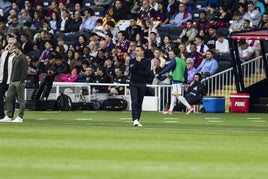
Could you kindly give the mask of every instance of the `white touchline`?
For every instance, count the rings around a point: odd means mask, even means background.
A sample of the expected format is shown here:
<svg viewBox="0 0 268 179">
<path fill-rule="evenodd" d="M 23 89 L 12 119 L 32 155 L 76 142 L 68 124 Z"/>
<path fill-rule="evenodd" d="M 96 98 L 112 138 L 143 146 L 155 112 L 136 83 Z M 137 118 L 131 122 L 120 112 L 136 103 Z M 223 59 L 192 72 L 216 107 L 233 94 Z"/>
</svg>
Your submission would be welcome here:
<svg viewBox="0 0 268 179">
<path fill-rule="evenodd" d="M 92 118 L 91 118 L 78 118 L 74 120 L 82 121 L 93 120 Z"/>
</svg>

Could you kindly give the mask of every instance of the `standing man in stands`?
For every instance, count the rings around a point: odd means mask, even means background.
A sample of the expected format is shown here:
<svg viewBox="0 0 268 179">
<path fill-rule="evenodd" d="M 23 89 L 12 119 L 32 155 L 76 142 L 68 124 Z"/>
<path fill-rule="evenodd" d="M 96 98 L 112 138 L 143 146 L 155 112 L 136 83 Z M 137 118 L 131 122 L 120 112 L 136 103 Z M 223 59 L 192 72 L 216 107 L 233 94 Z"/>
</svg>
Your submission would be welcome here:
<svg viewBox="0 0 268 179">
<path fill-rule="evenodd" d="M 7 50 L 3 51 L 0 60 L 0 119 L 2 119 L 5 117 L 4 108 L 4 97 L 9 85 L 10 81 L 12 66 L 13 59 L 15 55 L 13 52 L 12 46 L 16 41 L 16 39 L 11 37 L 9 37 L 8 41 Z"/>
<path fill-rule="evenodd" d="M 7 114 L 3 120 L 0 122 L 18 122 L 22 123 L 25 109 L 25 97 L 24 93 L 26 84 L 25 82 L 27 74 L 27 70 L 28 68 L 26 56 L 22 53 L 22 48 L 20 43 L 16 42 L 17 43 L 14 43 L 12 47 L 15 55 L 12 66 L 12 70 L 11 75 L 9 87 L 7 91 L 6 104 L 6 114 Z M 13 100 L 16 96 L 18 97 L 19 107 L 19 111 L 18 115 L 16 119 L 12 120 L 14 112 L 13 104 Z"/>
<path fill-rule="evenodd" d="M 140 121 L 140 118 L 142 110 L 142 105 L 146 90 L 147 77 L 148 78 L 149 77 L 150 69 L 150 61 L 144 58 L 144 48 L 141 46 L 137 46 L 136 49 L 136 58 L 132 58 L 129 63 L 129 70 L 131 74 L 130 81 L 130 85 L 129 83 L 130 88 L 131 98 L 131 102 L 133 126 L 142 127 L 142 126 L 139 121 Z"/>
</svg>

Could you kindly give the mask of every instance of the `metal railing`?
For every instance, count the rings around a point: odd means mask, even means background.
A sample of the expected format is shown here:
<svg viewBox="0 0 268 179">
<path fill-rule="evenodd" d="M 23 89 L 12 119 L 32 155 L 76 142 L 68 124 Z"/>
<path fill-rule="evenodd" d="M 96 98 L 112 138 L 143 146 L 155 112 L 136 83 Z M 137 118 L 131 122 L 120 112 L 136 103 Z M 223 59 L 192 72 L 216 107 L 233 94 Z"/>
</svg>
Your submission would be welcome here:
<svg viewBox="0 0 268 179">
<path fill-rule="evenodd" d="M 53 87 L 49 96 L 49 99 L 56 99 L 60 94 L 60 92 L 64 92 L 68 87 L 69 91 L 69 94 L 76 98 L 73 100 L 82 100 L 90 101 L 95 98 L 100 99 L 107 98 L 109 94 L 100 94 L 92 92 L 92 86 L 107 86 L 107 88 L 110 86 L 123 86 L 125 89 L 125 94 L 120 96 L 129 100 L 130 100 L 129 92 L 128 88 L 128 84 L 122 84 L 100 83 L 78 83 L 54 82 Z M 207 96 L 224 96 L 226 100 L 229 98 L 231 93 L 236 93 L 235 80 L 233 76 L 233 68 L 230 68 L 223 71 L 205 78 L 201 81 L 206 84 L 208 89 L 208 93 Z M 245 88 L 253 84 L 266 78 L 265 73 L 263 66 L 262 57 L 258 57 L 242 64 L 243 73 L 245 84 Z M 157 101 L 157 107 L 157 111 L 161 111 L 165 110 L 166 106 L 170 101 L 171 91 L 171 85 L 147 85 L 147 87 L 152 89 L 153 92 L 151 96 L 146 96 L 145 99 L 146 105 L 150 105 L 150 101 L 146 101 L 147 100 Z M 29 100 L 32 93 L 34 89 L 26 89 L 25 94 L 26 100 Z M 81 98 L 81 94 L 82 88 L 87 89 L 88 93 L 85 97 Z"/>
</svg>

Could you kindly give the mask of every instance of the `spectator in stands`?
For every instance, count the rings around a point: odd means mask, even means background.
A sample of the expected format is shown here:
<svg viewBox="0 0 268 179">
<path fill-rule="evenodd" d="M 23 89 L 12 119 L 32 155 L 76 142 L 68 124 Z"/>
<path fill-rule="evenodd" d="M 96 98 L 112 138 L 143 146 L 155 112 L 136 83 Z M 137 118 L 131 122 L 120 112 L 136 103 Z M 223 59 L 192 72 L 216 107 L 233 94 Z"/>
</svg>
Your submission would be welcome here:
<svg viewBox="0 0 268 179">
<path fill-rule="evenodd" d="M 11 6 L 11 2 L 6 0 L 2 0 L 1 2 L 0 0 L 0 6 L 4 14 L 8 13 L 9 9 L 10 11 Z"/>
<path fill-rule="evenodd" d="M 8 35 L 11 34 L 12 30 L 14 29 L 18 29 L 19 30 L 19 34 L 21 34 L 22 30 L 22 26 L 18 23 L 18 17 L 15 15 L 14 14 L 11 18 L 12 21 L 11 22 L 8 27 L 7 32 Z"/>
<path fill-rule="evenodd" d="M 123 74 L 123 72 L 121 68 L 118 67 L 114 69 L 115 75 L 115 77 L 113 81 L 113 84 L 125 84 L 126 82 L 126 78 Z M 123 86 L 109 86 L 108 89 L 108 93 L 115 95 L 124 95 L 125 91 L 125 87 Z"/>
<path fill-rule="evenodd" d="M 210 21 L 211 24 L 213 24 L 215 20 L 216 15 L 217 17 L 218 11 L 216 7 L 216 4 L 215 3 L 211 3 L 212 4 L 209 4 L 207 12 L 206 10 L 207 16 L 206 17 L 208 21 Z"/>
<path fill-rule="evenodd" d="M 98 67 L 96 73 L 96 77 L 94 83 L 107 83 L 111 82 L 109 80 L 109 78 L 107 74 L 105 74 L 105 69 L 102 67 Z M 105 86 L 95 86 L 96 92 L 99 93 L 107 93 L 107 87 Z"/>
<path fill-rule="evenodd" d="M 72 69 L 76 67 L 76 64 L 74 62 L 74 51 L 70 49 L 68 49 L 66 53 L 66 55 L 64 61 L 66 61 L 70 67 L 70 69 Z"/>
<path fill-rule="evenodd" d="M 232 16 L 228 13 L 227 8 L 225 5 L 226 4 L 221 4 L 219 7 L 219 12 L 217 16 L 216 15 L 214 25 L 216 25 L 219 29 L 219 27 L 223 27 L 227 28 L 229 26 L 229 22 L 232 18 Z"/>
<path fill-rule="evenodd" d="M 115 26 L 115 22 L 113 21 L 108 21 L 107 24 L 107 31 L 110 31 L 111 35 L 112 33 L 113 38 L 112 39 L 114 44 L 116 44 L 117 40 L 118 40 L 118 36 L 119 30 L 118 26 Z"/>
<path fill-rule="evenodd" d="M 7 44 L 7 40 L 5 36 L 1 31 L 0 34 L 0 53 L 1 53 L 3 49 L 4 49 Z"/>
<path fill-rule="evenodd" d="M 93 68 L 89 67 L 87 67 L 85 73 L 80 73 L 79 77 L 77 81 L 79 82 L 86 83 L 93 83 L 95 79 L 95 74 Z"/>
<path fill-rule="evenodd" d="M 187 36 L 189 40 L 190 41 L 194 41 L 194 39 L 197 34 L 196 35 L 196 30 L 193 25 L 193 21 L 192 20 L 188 20 L 186 23 L 186 26 L 185 24 L 184 28 L 181 33 L 178 39 L 177 40 L 178 43 L 181 43 L 181 39 L 183 36 Z"/>
<path fill-rule="evenodd" d="M 214 52 L 211 50 L 207 50 L 206 53 L 205 58 L 206 56 L 206 58 L 202 60 L 201 64 L 197 67 L 197 71 L 198 70 L 200 74 L 201 72 L 202 77 L 205 77 L 215 74 L 218 68 L 218 63 L 214 58 Z"/>
<path fill-rule="evenodd" d="M 235 11 L 234 14 L 234 19 L 230 26 L 229 27 L 229 31 L 230 33 L 233 32 L 241 31 L 243 27 L 244 21 L 243 17 L 240 11 Z"/>
<path fill-rule="evenodd" d="M 77 1 L 74 5 L 74 12 L 78 11 L 80 16 L 82 15 L 82 8 L 80 3 L 78 2 Z"/>
<path fill-rule="evenodd" d="M 154 32 L 156 36 L 156 42 L 158 45 L 159 46 L 161 42 L 161 39 L 156 26 L 154 24 L 152 20 L 151 19 L 147 19 L 146 21 L 146 25 L 148 28 L 148 36 L 150 36 L 151 32 Z"/>
<path fill-rule="evenodd" d="M 136 57 L 136 53 L 135 48 L 136 50 L 137 42 L 135 41 L 130 41 L 130 44 L 128 50 L 128 54 L 132 57 L 130 58 L 135 58 Z"/>
<path fill-rule="evenodd" d="M 51 41 L 46 41 L 45 44 L 45 50 L 42 52 L 40 57 L 39 58 L 39 64 L 38 66 L 40 75 L 42 73 L 46 73 L 48 69 L 48 68 L 51 64 L 49 59 L 55 59 L 53 58 L 52 58 L 51 53 L 53 49 L 52 50 L 52 45 Z"/>
<path fill-rule="evenodd" d="M 143 46 L 146 50 L 148 47 L 148 41 L 144 36 L 142 33 L 141 34 L 137 34 L 135 39 L 137 43 L 137 46 Z"/>
<path fill-rule="evenodd" d="M 169 59 L 171 59 L 171 62 L 161 71 L 157 74 L 156 73 L 156 77 L 159 77 L 168 72 L 172 71 L 172 87 L 171 102 L 170 106 L 168 110 L 163 113 L 166 114 L 172 114 L 173 112 L 174 107 L 175 107 L 178 96 L 180 96 L 182 93 L 182 87 L 183 83 L 185 83 L 187 79 L 187 69 L 185 60 L 182 59 L 178 57 L 176 57 L 175 52 L 172 50 L 170 50 L 169 53 Z"/>
<path fill-rule="evenodd" d="M 78 37 L 78 40 L 75 45 L 76 47 L 76 51 L 81 52 L 82 52 L 84 47 L 87 45 L 86 36 L 82 34 L 81 33 Z"/>
<path fill-rule="evenodd" d="M 261 18 L 261 14 L 259 10 L 254 8 L 254 4 L 251 2 L 249 2 L 247 8 L 248 6 L 248 11 L 244 14 L 243 19 L 247 19 L 251 21 L 250 22 L 254 25 L 251 26 L 256 27 L 257 27 L 259 23 L 260 22 L 262 17 Z"/>
<path fill-rule="evenodd" d="M 171 17 L 169 21 L 169 25 L 174 26 L 183 26 L 187 21 L 192 19 L 192 15 L 187 9 L 187 8 L 186 4 L 182 3 L 180 3 L 179 6 L 179 10 L 176 14 Z"/>
<path fill-rule="evenodd" d="M 243 62 L 250 60 L 253 56 L 254 51 L 253 50 L 251 46 L 245 41 L 247 40 L 241 40 L 237 43 L 239 44 L 238 52 L 239 50 L 240 61 Z"/>
<path fill-rule="evenodd" d="M 113 79 L 115 75 L 115 67 L 113 63 L 113 59 L 111 58 L 114 58 L 110 56 L 108 57 L 107 57 L 105 61 L 103 66 L 105 69 L 105 74 L 107 74 L 109 78 L 109 82 L 113 82 Z"/>
<path fill-rule="evenodd" d="M 26 22 L 31 22 L 32 20 L 32 18 L 30 18 L 34 16 L 30 16 L 29 15 L 28 10 L 24 9 L 21 9 L 20 14 L 18 17 L 18 24 L 19 22 L 20 26 L 24 26 L 22 25 Z"/>
<path fill-rule="evenodd" d="M 175 15 L 178 10 L 179 2 L 176 0 L 168 0 L 168 2 L 166 10 L 167 23 L 169 22 L 173 15 Z"/>
<path fill-rule="evenodd" d="M 197 34 L 199 35 L 201 34 L 199 34 L 201 30 L 202 31 L 204 31 L 202 32 L 207 33 L 209 28 L 211 25 L 210 21 L 206 19 L 208 18 L 206 18 L 207 14 L 206 11 L 202 10 L 199 14 L 199 19 L 200 20 L 196 21 L 195 26 L 196 31 L 197 29 Z"/>
<path fill-rule="evenodd" d="M 220 3 L 220 0 L 205 0 L 204 5 L 204 7 L 208 7 L 208 6 L 213 3 L 217 6 L 215 7 L 219 7 Z"/>
<path fill-rule="evenodd" d="M 52 17 L 53 12 L 56 12 L 57 14 L 61 13 L 59 11 L 57 2 L 54 0 L 52 0 L 51 5 L 50 3 L 50 7 L 46 15 L 46 18 L 50 20 Z"/>
<path fill-rule="evenodd" d="M 7 17 L 7 21 L 6 25 L 9 26 L 12 22 L 12 16 L 15 16 L 13 15 L 18 16 L 18 10 L 17 12 L 18 9 L 13 8 L 15 9 L 12 8 L 9 12 L 8 16 Z"/>
<path fill-rule="evenodd" d="M 47 13 L 45 9 L 44 11 L 43 4 L 41 3 L 36 3 L 35 6 L 35 12 L 41 14 L 43 14 L 44 17 Z"/>
<path fill-rule="evenodd" d="M 156 20 L 157 14 L 155 9 L 151 7 L 150 6 L 149 0 L 143 0 L 141 9 L 140 10 L 138 17 L 141 20 L 145 20 L 147 19 Z"/>
<path fill-rule="evenodd" d="M 76 82 L 79 77 L 78 71 L 77 68 L 74 68 L 70 71 L 72 72 L 65 75 L 61 76 L 61 80 L 64 82 Z"/>
<path fill-rule="evenodd" d="M 24 22 L 23 29 L 24 34 L 27 34 L 29 41 L 31 41 L 32 43 L 33 39 L 33 33 L 31 29 L 30 30 L 31 24 L 30 22 L 26 22 L 25 24 Z"/>
<path fill-rule="evenodd" d="M 49 33 L 54 34 L 54 32 L 52 28 L 51 27 L 50 22 L 46 19 L 44 19 L 41 23 L 41 30 L 43 31 L 47 31 Z"/>
<path fill-rule="evenodd" d="M 96 57 L 98 53 L 98 47 L 96 43 L 97 42 L 92 41 L 88 44 L 89 50 L 89 56 Z"/>
<path fill-rule="evenodd" d="M 57 45 L 63 47 L 64 51 L 64 53 L 67 52 L 68 48 L 68 46 L 65 42 L 65 41 L 64 37 L 61 37 L 57 38 Z"/>
<path fill-rule="evenodd" d="M 68 28 L 71 22 L 71 20 L 70 15 L 68 10 L 64 9 L 65 10 L 62 10 L 61 18 L 60 18 L 58 23 L 57 24 L 57 28 L 56 33 L 67 33 L 69 29 Z"/>
<path fill-rule="evenodd" d="M 182 59 L 187 60 L 183 58 L 181 57 L 186 54 L 183 53 L 187 53 L 187 57 L 188 55 L 186 48 L 186 45 L 184 43 L 180 43 L 182 44 L 179 44 L 178 48 L 179 50 L 178 57 L 182 58 Z"/>
<path fill-rule="evenodd" d="M 160 2 L 162 1 L 158 2 L 158 11 L 156 13 L 157 15 L 156 20 L 161 22 L 160 25 L 163 24 L 169 23 L 168 22 L 166 11 L 166 7 L 164 3 L 165 2 Z"/>
<path fill-rule="evenodd" d="M 123 2 L 122 0 L 116 0 L 113 7 L 107 12 L 111 15 L 112 15 L 113 19 L 114 17 L 115 22 L 119 22 L 117 21 L 122 20 L 126 18 L 126 16 L 128 13 L 126 9 L 128 8 L 126 7 L 124 7 Z"/>
<path fill-rule="evenodd" d="M 264 13 L 262 16 L 262 20 L 261 21 L 258 25 L 258 28 L 261 28 L 268 29 L 268 13 Z"/>
<path fill-rule="evenodd" d="M 93 16 L 93 10 L 89 8 L 84 11 L 84 16 L 82 16 L 82 22 L 80 26 L 80 32 L 92 32 L 96 24 L 96 20 Z"/>
<path fill-rule="evenodd" d="M 187 107 L 187 110 L 186 115 L 190 114 L 194 109 L 193 106 L 189 106 L 195 104 L 200 104 L 204 95 L 206 95 L 206 91 L 207 92 L 205 85 L 201 83 L 202 77 L 200 73 L 196 73 L 193 78 L 193 80 L 190 84 L 186 89 L 186 93 L 185 96 L 180 96 L 179 95 L 178 100 Z"/>
<path fill-rule="evenodd" d="M 203 56 L 208 49 L 209 49 L 207 45 L 203 43 L 203 41 L 202 37 L 197 35 L 195 38 L 195 41 L 194 42 L 196 46 L 197 50 L 197 52 L 201 54 Z"/>
<path fill-rule="evenodd" d="M 215 45 L 217 40 L 217 36 L 216 29 L 217 27 L 214 25 L 210 27 L 208 33 L 205 37 L 204 40 L 204 44 L 206 44 L 210 50 L 216 51 L 215 50 Z"/>
<path fill-rule="evenodd" d="M 161 68 L 164 68 L 166 63 L 166 60 L 162 55 L 161 49 L 157 48 L 156 48 L 153 53 L 154 56 L 151 61 L 151 70 L 154 65 L 154 61 L 159 59 L 160 60 L 160 64 L 159 64 Z"/>
<path fill-rule="evenodd" d="M 139 14 L 143 3 L 142 4 L 143 0 L 136 0 L 132 8 L 131 7 L 131 11 L 130 11 L 132 16 L 137 17 L 138 17 Z"/>
<path fill-rule="evenodd" d="M 171 37 L 168 35 L 167 35 L 163 37 L 163 41 L 161 46 L 160 47 L 163 51 L 165 55 L 166 58 L 168 55 L 169 50 L 173 49 L 175 46 L 175 44 L 171 42 Z M 160 51 L 159 54 L 160 56 Z"/>
<path fill-rule="evenodd" d="M 20 39 L 22 47 L 22 51 L 25 55 L 26 54 L 33 50 L 33 45 L 31 41 L 29 41 L 28 36 L 28 35 L 24 33 L 22 34 L 21 35 Z"/>
<path fill-rule="evenodd" d="M 123 52 L 127 52 L 128 47 L 128 43 L 126 39 L 125 38 L 124 32 L 122 31 L 121 30 L 118 34 L 118 43 L 117 41 L 116 46 L 121 46 L 123 48 Z"/>
<path fill-rule="evenodd" d="M 4 17 L 0 16 L 0 33 L 4 34 L 5 35 L 6 35 L 7 29 L 6 23 L 5 25 L 6 19 Z"/>
<path fill-rule="evenodd" d="M 163 70 L 163 68 L 161 66 L 161 62 L 159 58 L 154 58 L 152 62 L 154 63 L 152 64 L 149 78 L 148 83 L 154 85 L 168 85 L 170 84 L 170 80 L 169 76 L 170 78 L 169 72 L 168 72 L 157 78 L 157 77 L 154 76 L 159 73 L 159 72 Z"/>
<path fill-rule="evenodd" d="M 70 33 L 74 33 L 79 32 L 80 24 L 81 26 L 82 20 L 81 15 L 79 11 L 75 11 L 73 15 L 73 17 L 70 22 L 67 28 L 69 29 L 67 31 Z"/>
<path fill-rule="evenodd" d="M 51 28 L 52 28 L 55 33 L 57 31 L 57 27 L 60 25 L 58 25 L 59 23 L 60 17 L 58 13 L 56 12 L 52 12 L 51 17 L 51 19 L 49 20 Z"/>
<path fill-rule="evenodd" d="M 111 33 L 107 33 L 105 37 L 107 37 L 105 39 L 107 46 L 105 51 L 109 53 L 111 53 L 113 48 L 115 47 L 115 45 L 112 40 L 113 39 L 113 35 Z"/>
<path fill-rule="evenodd" d="M 243 28 L 242 26 L 242 31 L 252 30 L 253 28 L 250 23 L 250 20 L 246 19 L 244 19 Z"/>
<path fill-rule="evenodd" d="M 262 16 L 265 12 L 265 8 L 263 2 L 262 2 L 258 0 L 252 0 L 252 1 L 254 5 L 255 10 L 257 8 L 259 8 L 259 10 Z"/>
<path fill-rule="evenodd" d="M 223 34 L 222 33 L 218 33 L 217 38 L 217 40 L 215 46 L 215 57 L 218 56 L 220 56 L 230 54 L 230 52 L 229 43 L 227 39 L 225 39 Z"/>
<path fill-rule="evenodd" d="M 137 34 L 140 33 L 141 33 L 141 28 L 138 24 L 137 26 L 137 19 L 138 18 L 134 17 L 130 19 L 130 24 L 125 30 L 125 34 L 126 40 L 130 41 L 134 41 L 136 37 Z"/>
<path fill-rule="evenodd" d="M 152 49 L 155 45 L 155 47 L 159 47 L 160 45 L 160 44 L 157 39 L 157 34 L 156 33 L 152 31 L 153 32 L 150 32 L 148 40 L 148 49 Z"/>
<path fill-rule="evenodd" d="M 187 69 L 187 84 L 189 84 L 193 81 L 194 77 L 194 76 L 198 71 L 194 66 L 194 60 L 192 58 L 188 58 L 186 59 Z"/>
<path fill-rule="evenodd" d="M 32 8 L 32 4 L 30 0 L 25 0 L 24 3 L 24 9 L 28 11 L 29 16 L 32 17 L 34 16 L 34 12 L 36 12 L 36 10 L 33 6 Z"/>
</svg>

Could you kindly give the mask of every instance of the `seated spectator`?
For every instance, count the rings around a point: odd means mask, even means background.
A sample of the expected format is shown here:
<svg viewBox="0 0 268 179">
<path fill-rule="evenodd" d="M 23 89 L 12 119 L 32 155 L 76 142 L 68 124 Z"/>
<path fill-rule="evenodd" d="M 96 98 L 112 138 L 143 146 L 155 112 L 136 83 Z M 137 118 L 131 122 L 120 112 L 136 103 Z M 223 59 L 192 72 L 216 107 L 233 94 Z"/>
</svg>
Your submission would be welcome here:
<svg viewBox="0 0 268 179">
<path fill-rule="evenodd" d="M 29 41 L 28 36 L 27 34 L 21 34 L 21 38 L 20 38 L 22 46 L 22 51 L 25 55 L 26 54 L 33 50 L 33 45 L 31 41 Z"/>
<path fill-rule="evenodd" d="M 123 5 L 123 1 L 121 0 L 115 0 L 115 2 L 113 6 L 108 12 L 114 19 L 116 23 L 117 22 L 120 20 L 122 20 L 126 18 L 127 13 L 128 13 L 126 9 L 128 9 Z"/>
<path fill-rule="evenodd" d="M 170 25 L 173 26 L 183 26 L 187 21 L 192 19 L 192 15 L 187 9 L 187 8 L 186 4 L 182 3 L 180 3 L 179 6 L 179 11 L 174 15 L 170 18 L 169 23 L 169 27 Z"/>
<path fill-rule="evenodd" d="M 115 71 L 115 77 L 113 81 L 113 84 L 125 84 L 126 82 L 126 78 L 123 74 L 123 71 L 121 69 L 117 67 L 114 71 Z M 124 95 L 125 91 L 125 87 L 123 86 L 110 86 L 108 87 L 108 91 L 110 94 L 117 95 Z"/>
<path fill-rule="evenodd" d="M 194 66 L 194 60 L 192 58 L 188 58 L 186 59 L 187 69 L 187 84 L 189 84 L 193 81 L 194 77 L 194 76 L 198 71 Z"/>
<path fill-rule="evenodd" d="M 103 67 L 99 67 L 96 72 L 96 77 L 94 83 L 109 83 L 109 79 L 108 75 L 105 74 L 105 69 Z M 97 93 L 107 93 L 107 87 L 105 86 L 95 86 L 95 89 Z"/>
<path fill-rule="evenodd" d="M 93 83 L 95 80 L 95 74 L 93 68 L 87 67 L 84 73 L 80 73 L 79 78 L 77 80 L 78 82 L 87 83 Z"/>
<path fill-rule="evenodd" d="M 134 17 L 130 19 L 130 24 L 125 30 L 125 34 L 126 40 L 131 41 L 135 41 L 136 35 L 139 33 L 141 33 L 141 28 L 138 24 L 137 26 L 137 18 Z"/>
<path fill-rule="evenodd" d="M 70 14 L 68 10 L 64 9 L 62 12 L 61 18 L 60 18 L 58 23 L 57 24 L 57 28 L 56 33 L 67 33 L 69 29 L 68 28 L 71 22 L 71 19 Z"/>
<path fill-rule="evenodd" d="M 197 34 L 200 35 L 200 33 L 202 30 L 205 34 L 208 33 L 208 30 L 211 25 L 210 21 L 206 19 L 208 18 L 206 17 L 207 15 L 206 11 L 202 10 L 199 14 L 199 19 L 200 20 L 196 21 L 195 26 L 196 31 L 197 29 Z"/>
<path fill-rule="evenodd" d="M 93 10 L 89 8 L 84 11 L 84 16 L 82 16 L 82 22 L 80 26 L 80 32 L 91 32 L 93 31 L 96 24 L 96 20 L 93 16 Z"/>
<path fill-rule="evenodd" d="M 135 0 L 134 6 L 133 4 L 133 8 L 132 6 L 130 13 L 131 11 L 131 15 L 135 16 L 133 17 L 138 17 L 139 14 L 143 3 L 143 0 L 137 0 L 136 2 Z"/>
<path fill-rule="evenodd" d="M 65 75 L 61 76 L 61 80 L 64 82 L 76 82 L 79 77 L 79 75 L 77 69 L 78 68 L 74 68 L 70 71 L 72 72 Z"/>
<path fill-rule="evenodd" d="M 197 50 L 195 50 L 203 56 L 208 49 L 209 51 L 209 49 L 207 45 L 203 43 L 203 38 L 202 37 L 197 35 L 195 38 L 194 44 L 195 43 Z"/>
<path fill-rule="evenodd" d="M 86 36 L 82 34 L 81 33 L 78 37 L 78 39 L 75 45 L 76 47 L 76 51 L 80 52 L 81 53 L 82 52 L 84 47 L 87 45 Z"/>
<path fill-rule="evenodd" d="M 149 19 L 154 20 L 156 20 L 157 14 L 156 15 L 156 10 L 154 8 L 150 7 L 149 0 L 145 0 L 142 2 L 142 6 L 139 13 L 138 18 L 138 19 L 143 20 Z"/>
<path fill-rule="evenodd" d="M 179 37 L 177 40 L 178 43 L 181 43 L 181 39 L 183 36 L 187 36 L 189 40 L 190 41 L 194 41 L 194 37 L 196 36 L 196 30 L 193 25 L 193 21 L 192 20 L 188 20 L 185 26 L 184 27 L 184 28 Z"/>
<path fill-rule="evenodd" d="M 254 6 L 253 2 L 249 2 L 247 8 L 248 6 L 248 11 L 244 14 L 243 19 L 247 19 L 251 22 L 253 27 L 257 27 L 259 23 L 260 22 L 262 17 L 260 12 L 259 10 L 254 8 Z"/>
<path fill-rule="evenodd" d="M 188 53 L 188 57 L 193 59 L 194 63 L 194 67 L 197 68 L 201 63 L 203 59 L 202 55 L 198 52 L 197 53 L 197 48 L 195 44 L 193 42 L 190 46 L 190 52 Z"/>
<path fill-rule="evenodd" d="M 73 17 L 70 21 L 68 28 L 67 26 L 67 31 L 70 33 L 74 33 L 79 32 L 80 24 L 81 26 L 82 20 L 81 15 L 79 11 L 75 11 Z"/>
<path fill-rule="evenodd" d="M 244 21 L 243 17 L 240 11 L 235 11 L 234 15 L 234 19 L 233 21 L 229 27 L 229 31 L 230 33 L 233 32 L 241 31 L 243 27 Z"/>
<path fill-rule="evenodd" d="M 209 20 L 211 24 L 213 24 L 215 20 L 216 15 L 217 17 L 218 11 L 216 7 L 216 4 L 215 3 L 211 3 L 212 4 L 209 4 L 207 12 L 206 10 L 207 14 L 207 17 L 206 15 L 208 22 Z"/>
<path fill-rule="evenodd" d="M 239 44 L 238 52 L 239 50 L 240 61 L 243 62 L 250 60 L 253 56 L 254 51 L 253 50 L 251 46 L 245 41 L 247 40 L 241 40 L 237 43 Z"/>
<path fill-rule="evenodd" d="M 262 1 L 256 0 L 252 0 L 253 3 L 255 8 L 257 9 L 257 7 L 262 15 L 265 13 L 265 8 L 263 1 Z M 267 5 L 267 1 L 264 1 L 265 3 L 265 5 Z"/>
<path fill-rule="evenodd" d="M 169 85 L 171 81 L 170 80 L 170 74 L 168 72 L 158 77 L 155 77 L 155 75 L 159 73 L 159 72 L 163 70 L 162 66 L 161 68 L 161 63 L 160 59 L 156 58 L 155 58 L 153 62 L 153 65 L 152 65 L 149 78 L 148 83 L 154 85 Z"/>
<path fill-rule="evenodd" d="M 219 7 L 219 13 L 215 18 L 214 26 L 215 24 L 218 28 L 221 27 L 227 27 L 229 26 L 229 22 L 232 18 L 232 16 L 228 13 L 227 8 L 224 4 L 221 4 Z"/>
<path fill-rule="evenodd" d="M 251 23 L 250 20 L 246 19 L 244 19 L 243 27 L 242 27 L 241 31 L 243 31 L 252 30 L 253 28 L 250 23 Z"/>
<path fill-rule="evenodd" d="M 264 13 L 262 17 L 262 19 L 258 25 L 258 28 L 261 28 L 268 29 L 268 13 Z"/>
<path fill-rule="evenodd" d="M 204 95 L 206 95 L 207 90 L 203 83 L 201 83 L 202 77 L 200 73 L 196 73 L 194 76 L 193 81 L 189 84 L 191 85 L 187 86 L 185 96 L 178 96 L 178 100 L 187 107 L 187 113 L 185 114 L 189 114 L 194 110 L 192 106 L 190 105 L 199 104 L 200 104 Z"/>
<path fill-rule="evenodd" d="M 197 70 L 198 70 L 200 74 L 201 72 L 202 77 L 205 77 L 215 74 L 218 68 L 218 63 L 214 58 L 214 52 L 211 50 L 207 50 L 205 57 L 206 57 L 206 58 L 202 60 L 201 64 L 198 66 Z"/>
<path fill-rule="evenodd" d="M 213 25 L 213 26 L 210 27 L 208 33 L 204 38 L 204 44 L 208 46 L 209 49 L 214 51 L 215 50 L 215 46 L 217 39 L 217 35 L 216 31 L 217 27 Z"/>
<path fill-rule="evenodd" d="M 229 43 L 227 39 L 225 39 L 223 34 L 222 33 L 218 33 L 218 37 L 215 45 L 215 53 L 220 56 L 224 54 L 230 54 L 230 52 Z"/>
<path fill-rule="evenodd" d="M 164 2 L 160 1 L 158 3 L 158 9 L 156 13 L 157 13 L 157 15 L 156 20 L 159 21 L 160 21 L 160 25 L 163 24 L 169 23 L 168 22 L 168 20 L 166 12 L 166 7 Z"/>
</svg>

